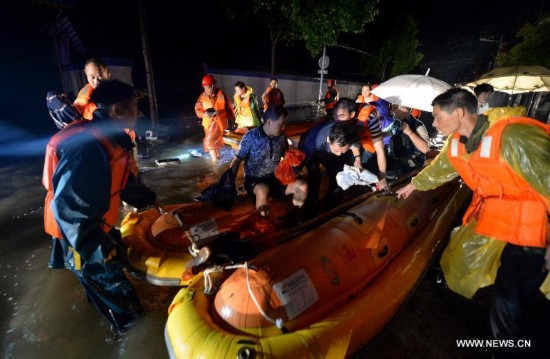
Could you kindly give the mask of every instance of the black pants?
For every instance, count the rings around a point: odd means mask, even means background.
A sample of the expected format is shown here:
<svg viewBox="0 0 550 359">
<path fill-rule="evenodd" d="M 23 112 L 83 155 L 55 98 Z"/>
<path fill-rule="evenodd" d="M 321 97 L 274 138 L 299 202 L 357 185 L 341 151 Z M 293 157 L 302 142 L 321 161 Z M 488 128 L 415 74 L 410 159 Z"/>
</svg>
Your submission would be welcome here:
<svg viewBox="0 0 550 359">
<path fill-rule="evenodd" d="M 494 292 L 490 310 L 490 322 L 492 333 L 496 339 L 524 339 L 530 334 L 526 331 L 528 326 L 528 313 L 535 297 L 539 292 L 539 288 L 548 273 L 542 270 L 544 262 L 544 249 L 531 247 L 524 247 L 508 244 L 502 252 L 500 265 L 494 285 Z M 537 318 L 541 315 L 534 313 L 533 320 L 550 320 L 550 318 Z"/>
</svg>

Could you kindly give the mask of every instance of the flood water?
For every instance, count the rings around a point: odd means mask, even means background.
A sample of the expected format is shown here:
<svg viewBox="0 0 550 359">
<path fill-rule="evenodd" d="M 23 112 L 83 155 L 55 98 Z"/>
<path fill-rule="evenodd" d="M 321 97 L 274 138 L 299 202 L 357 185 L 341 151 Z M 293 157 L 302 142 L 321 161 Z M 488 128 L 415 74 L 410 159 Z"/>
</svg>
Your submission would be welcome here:
<svg viewBox="0 0 550 359">
<path fill-rule="evenodd" d="M 45 192 L 41 184 L 42 158 L 36 157 L 1 166 L 0 171 L 0 225 L 2 229 L 0 240 L 0 358 L 168 358 L 163 336 L 168 306 L 179 288 L 154 286 L 137 278 L 132 278 L 143 304 L 145 311 L 121 338 L 114 338 L 107 322 L 102 319 L 93 305 L 87 302 L 83 289 L 74 275 L 69 270 L 52 270 L 47 268 L 51 240 L 43 231 L 43 204 Z M 462 349 L 457 347 L 456 339 L 491 339 L 488 323 L 489 288 L 479 291 L 472 300 L 462 298 L 437 282 L 437 254 L 426 274 L 392 320 L 371 343 L 353 358 L 492 358 L 491 352 L 485 349 Z M 161 204 L 173 204 L 191 201 L 207 186 L 217 180 L 227 168 L 234 152 L 227 146 L 222 152 L 222 159 L 215 164 L 206 158 L 194 157 L 189 154 L 194 150 L 202 151 L 202 132 L 193 116 L 184 116 L 174 122 L 172 130 L 164 129 L 165 135 L 142 150 L 140 165 L 144 181 L 156 191 Z M 182 163 L 158 166 L 153 162 L 158 159 L 179 157 Z M 294 120 L 314 116 L 313 112 L 301 109 L 291 114 Z M 531 357 L 527 351 L 525 357 Z"/>
</svg>

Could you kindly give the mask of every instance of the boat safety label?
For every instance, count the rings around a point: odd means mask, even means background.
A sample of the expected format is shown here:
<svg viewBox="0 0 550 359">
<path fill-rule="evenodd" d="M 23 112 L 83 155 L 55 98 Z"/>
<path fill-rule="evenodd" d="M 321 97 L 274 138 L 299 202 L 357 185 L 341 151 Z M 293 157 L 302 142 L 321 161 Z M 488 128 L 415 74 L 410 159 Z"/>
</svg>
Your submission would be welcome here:
<svg viewBox="0 0 550 359">
<path fill-rule="evenodd" d="M 273 285 L 274 290 L 280 299 L 286 311 L 287 315 L 290 320 L 296 317 L 319 299 L 318 294 L 312 282 L 305 271 L 306 270 L 301 269 L 281 281 Z"/>
<path fill-rule="evenodd" d="M 219 235 L 219 230 L 216 221 L 213 219 L 201 222 L 190 227 L 190 231 L 193 236 L 194 241 L 198 241 L 207 239 Z"/>
</svg>

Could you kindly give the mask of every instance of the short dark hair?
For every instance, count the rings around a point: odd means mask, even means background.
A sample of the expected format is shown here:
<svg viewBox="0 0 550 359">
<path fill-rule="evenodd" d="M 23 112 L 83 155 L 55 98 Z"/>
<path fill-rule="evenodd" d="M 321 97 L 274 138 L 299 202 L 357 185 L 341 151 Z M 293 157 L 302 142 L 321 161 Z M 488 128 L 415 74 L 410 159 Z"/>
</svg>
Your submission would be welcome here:
<svg viewBox="0 0 550 359">
<path fill-rule="evenodd" d="M 276 121 L 282 116 L 288 116 L 288 112 L 286 108 L 284 106 L 278 105 L 270 105 L 264 113 L 262 117 L 262 122 L 265 123 L 269 120 Z"/>
<path fill-rule="evenodd" d="M 234 87 L 238 87 L 242 89 L 246 89 L 246 87 L 245 83 L 241 81 L 237 81 L 234 86 Z"/>
<path fill-rule="evenodd" d="M 91 58 L 87 60 L 86 60 L 84 64 L 84 68 L 85 67 L 89 64 L 93 63 L 94 64 L 99 68 L 108 69 L 108 66 L 105 61 L 100 58 Z"/>
<path fill-rule="evenodd" d="M 96 104 L 100 108 L 105 108 L 114 104 L 125 102 L 137 96 L 137 95 L 133 87 L 128 84 L 118 80 L 106 80 L 101 82 L 91 94 L 90 101 Z"/>
<path fill-rule="evenodd" d="M 339 100 L 336 104 L 334 109 L 334 113 L 335 115 L 338 110 L 339 109 L 343 109 L 349 112 L 350 113 L 356 111 L 356 101 L 346 97 L 344 97 L 339 99 Z"/>
<path fill-rule="evenodd" d="M 340 146 L 351 145 L 358 142 L 359 140 L 356 130 L 353 126 L 344 122 L 336 122 L 331 128 L 328 137 L 330 143 L 335 143 Z"/>
<path fill-rule="evenodd" d="M 478 85 L 474 88 L 474 92 L 476 96 L 478 96 L 482 93 L 487 92 L 494 92 L 494 88 L 492 85 L 485 83 L 483 84 Z"/>
<path fill-rule="evenodd" d="M 456 88 L 451 88 L 445 92 L 435 97 L 431 104 L 433 106 L 439 106 L 443 110 L 449 113 L 453 111 L 457 108 L 461 108 L 468 112 L 472 114 L 477 114 L 477 98 L 469 91 L 464 89 Z"/>
</svg>

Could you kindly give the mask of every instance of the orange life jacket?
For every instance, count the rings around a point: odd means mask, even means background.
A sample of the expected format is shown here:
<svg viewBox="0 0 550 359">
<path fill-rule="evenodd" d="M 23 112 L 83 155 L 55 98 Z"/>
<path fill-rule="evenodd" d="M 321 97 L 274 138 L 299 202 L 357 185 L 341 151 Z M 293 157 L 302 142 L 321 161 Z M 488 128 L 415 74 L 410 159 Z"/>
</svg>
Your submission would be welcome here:
<svg viewBox="0 0 550 359">
<path fill-rule="evenodd" d="M 285 104 L 285 100 L 284 95 L 280 89 L 278 88 L 274 88 L 268 87 L 266 90 L 264 98 L 264 111 L 267 110 L 268 106 L 271 105 L 277 105 L 282 106 Z"/>
<path fill-rule="evenodd" d="M 71 136 L 79 133 L 86 132 L 90 133 L 100 141 L 108 157 L 112 175 L 111 184 L 111 190 L 110 207 L 103 216 L 104 220 L 103 228 L 107 233 L 115 225 L 118 219 L 120 204 L 120 191 L 124 189 L 128 180 L 130 173 L 137 175 L 137 165 L 132 155 L 121 147 L 115 142 L 108 139 L 98 130 L 80 121 L 76 121 L 68 125 L 53 136 L 48 143 L 46 150 L 45 161 L 42 182 L 47 191 L 44 209 L 44 217 L 45 231 L 54 237 L 59 238 L 63 238 L 54 216 L 51 206 L 54 195 L 54 190 L 52 181 L 53 175 L 58 164 L 57 149 L 58 145 Z"/>
<path fill-rule="evenodd" d="M 94 88 L 88 83 L 81 89 L 78 95 L 73 104 L 73 105 L 82 116 L 85 120 L 92 120 L 93 116 L 93 112 L 97 109 L 96 103 L 90 102 L 90 97 L 94 90 Z"/>
<path fill-rule="evenodd" d="M 546 233 L 548 229 L 547 208 L 545 200 L 519 175 L 506 163 L 501 160 L 500 150 L 502 133 L 508 124 L 529 124 L 544 129 L 550 136 L 550 128 L 538 121 L 525 117 L 511 117 L 497 121 L 485 134 L 478 149 L 469 155 L 464 144 L 459 141 L 460 135 L 456 132 L 452 138 L 448 153 L 449 160 L 467 185 L 473 190 L 474 194 L 470 205 L 463 218 L 464 223 L 468 222 L 472 217 L 477 219 L 476 233 L 496 238 L 520 246 L 546 247 Z"/>
<path fill-rule="evenodd" d="M 200 95 L 195 106 L 195 111 L 197 116 L 203 120 L 202 123 L 205 130 L 209 128 L 211 120 L 211 118 L 207 116 L 205 111 L 210 108 L 214 108 L 217 112 L 217 116 L 214 117 L 222 128 L 222 132 L 228 128 L 229 119 L 231 115 L 226 111 L 228 106 L 232 112 L 233 110 L 231 104 L 226 102 L 226 98 L 223 92 L 219 89 L 215 89 L 213 95 L 209 96 L 204 92 Z"/>
<path fill-rule="evenodd" d="M 368 121 L 369 117 L 373 111 L 378 117 L 378 114 L 375 106 L 369 104 L 365 104 L 360 110 L 357 119 L 359 125 L 361 125 L 357 127 L 358 129 L 358 133 L 362 147 L 367 151 L 371 153 L 375 153 L 375 150 L 370 132 L 368 125 Z"/>
<path fill-rule="evenodd" d="M 331 98 L 332 97 L 331 95 L 332 91 L 335 91 L 336 93 L 334 101 L 330 103 L 326 104 L 325 109 L 328 110 L 332 110 L 335 106 L 336 102 L 339 100 L 339 96 L 337 88 L 335 86 L 328 90 L 327 91 L 325 95 L 325 100 L 327 100 Z"/>
</svg>

